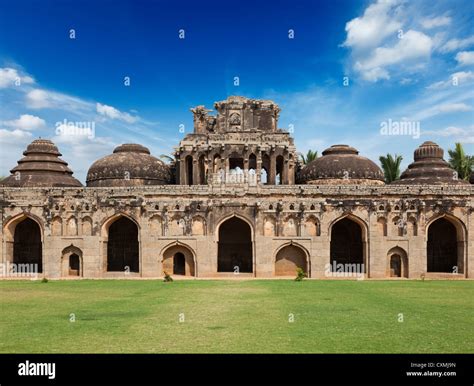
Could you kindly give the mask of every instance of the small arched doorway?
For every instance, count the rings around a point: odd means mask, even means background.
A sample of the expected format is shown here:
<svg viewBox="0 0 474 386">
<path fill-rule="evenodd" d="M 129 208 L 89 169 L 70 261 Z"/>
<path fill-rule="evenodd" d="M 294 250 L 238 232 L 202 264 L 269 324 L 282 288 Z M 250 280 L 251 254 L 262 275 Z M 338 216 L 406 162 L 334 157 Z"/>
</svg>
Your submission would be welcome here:
<svg viewBox="0 0 474 386">
<path fill-rule="evenodd" d="M 249 273 L 253 272 L 252 234 L 252 232 L 249 224 L 243 220 L 235 216 L 221 223 L 219 228 L 218 241 L 218 272 L 230 272 Z"/>
<path fill-rule="evenodd" d="M 354 272 L 354 269 L 361 273 L 366 271 L 364 263 L 364 244 L 363 240 L 362 229 L 360 225 L 352 219 L 345 217 L 334 224 L 331 229 L 330 254 L 330 260 L 331 272 Z"/>
<path fill-rule="evenodd" d="M 83 269 L 83 255 L 81 249 L 71 244 L 62 251 L 61 264 L 61 277 L 83 277 L 82 267 Z"/>
<path fill-rule="evenodd" d="M 452 222 L 445 218 L 439 218 L 429 225 L 428 231 L 427 248 L 427 272 L 449 273 L 460 272 L 458 261 L 458 238 L 456 228 Z"/>
<path fill-rule="evenodd" d="M 308 270 L 307 256 L 305 252 L 301 247 L 294 245 L 287 245 L 279 250 L 276 255 L 275 262 L 275 276 L 295 276 L 297 273 L 297 269 L 301 268 L 306 274 Z"/>
<path fill-rule="evenodd" d="M 139 252 L 138 227 L 133 221 L 126 217 L 122 216 L 111 224 L 108 231 L 107 252 L 107 271 L 112 272 L 139 272 Z"/>
<path fill-rule="evenodd" d="M 408 278 L 408 259 L 406 251 L 400 247 L 397 246 L 389 250 L 387 256 L 388 266 L 387 271 L 388 269 L 387 276 L 390 277 L 403 277 Z"/>
<path fill-rule="evenodd" d="M 180 244 L 175 244 L 165 249 L 163 253 L 163 257 L 162 264 L 163 275 L 168 274 L 187 276 L 195 276 L 196 269 L 195 266 L 195 260 L 194 255 L 191 249 L 184 245 Z"/>
<path fill-rule="evenodd" d="M 35 270 L 39 273 L 43 273 L 42 254 L 42 248 L 41 231 L 38 224 L 31 218 L 27 217 L 17 224 L 14 230 L 13 257 L 13 264 L 26 264 L 31 265 L 31 271 Z"/>
</svg>

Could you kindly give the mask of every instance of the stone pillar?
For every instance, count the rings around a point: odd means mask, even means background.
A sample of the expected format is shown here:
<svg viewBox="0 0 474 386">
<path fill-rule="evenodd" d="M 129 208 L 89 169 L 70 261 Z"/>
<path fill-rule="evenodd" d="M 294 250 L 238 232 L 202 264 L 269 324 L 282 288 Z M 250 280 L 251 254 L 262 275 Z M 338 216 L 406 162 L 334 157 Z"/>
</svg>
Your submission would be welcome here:
<svg viewBox="0 0 474 386">
<path fill-rule="evenodd" d="M 179 179 L 179 184 L 184 185 L 187 183 L 186 168 L 185 156 L 184 159 L 181 154 L 180 157 L 177 170 L 178 171 Z"/>
<path fill-rule="evenodd" d="M 271 185 L 275 185 L 276 181 L 276 158 L 275 153 L 272 153 L 270 156 L 270 164 L 269 183 Z"/>
<path fill-rule="evenodd" d="M 262 159 L 261 152 L 259 151 L 257 151 L 256 158 L 256 172 L 257 184 L 260 184 L 261 182 L 261 177 L 262 163 Z"/>
<path fill-rule="evenodd" d="M 290 185 L 294 185 L 295 183 L 295 170 L 293 161 L 290 160 L 288 163 L 287 178 L 289 186 Z"/>
<path fill-rule="evenodd" d="M 288 170 L 289 162 L 287 158 L 284 158 L 283 165 L 283 167 L 281 179 L 281 184 L 288 185 L 289 181 L 288 180 Z"/>
<path fill-rule="evenodd" d="M 195 152 L 193 152 L 193 185 L 197 185 L 200 184 L 200 180 L 199 161 Z"/>
</svg>

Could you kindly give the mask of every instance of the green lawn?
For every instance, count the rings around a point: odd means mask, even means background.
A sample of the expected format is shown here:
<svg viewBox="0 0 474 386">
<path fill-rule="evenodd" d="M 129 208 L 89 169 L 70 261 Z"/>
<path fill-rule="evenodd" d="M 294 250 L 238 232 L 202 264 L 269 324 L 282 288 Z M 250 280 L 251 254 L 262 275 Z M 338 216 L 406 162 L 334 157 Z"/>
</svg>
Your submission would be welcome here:
<svg viewBox="0 0 474 386">
<path fill-rule="evenodd" d="M 256 280 L 232 281 L 190 280 L 167 283 L 161 281 L 84 280 L 80 281 L 0 281 L 0 353 L 118 353 L 125 352 L 166 353 L 292 353 L 296 352 L 327 353 L 453 353 L 474 352 L 474 281 L 326 281 Z M 179 322 L 180 314 L 184 314 L 184 322 Z M 71 314 L 75 314 L 75 322 L 70 321 Z M 403 322 L 399 322 L 399 314 L 403 314 Z M 290 323 L 291 313 L 295 320 Z"/>
</svg>

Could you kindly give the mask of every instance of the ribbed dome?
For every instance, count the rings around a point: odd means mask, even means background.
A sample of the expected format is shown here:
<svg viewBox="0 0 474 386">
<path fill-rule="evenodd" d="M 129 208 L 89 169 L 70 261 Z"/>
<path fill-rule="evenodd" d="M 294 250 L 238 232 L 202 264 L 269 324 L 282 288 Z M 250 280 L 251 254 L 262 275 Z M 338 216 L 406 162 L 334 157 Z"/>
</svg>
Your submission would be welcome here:
<svg viewBox="0 0 474 386">
<path fill-rule="evenodd" d="M 455 171 L 443 158 L 444 152 L 436 143 L 430 141 L 426 141 L 414 151 L 414 160 L 402 174 L 399 180 L 393 182 L 393 184 L 467 184 L 467 181 L 457 178 Z"/>
<path fill-rule="evenodd" d="M 358 150 L 347 145 L 334 145 L 322 152 L 322 156 L 311 162 L 300 171 L 298 179 L 300 183 L 307 184 L 384 184 L 384 176 L 380 168 L 374 162 L 367 158 L 358 155 Z"/>
<path fill-rule="evenodd" d="M 24 157 L 18 161 L 18 165 L 10 171 L 13 174 L 2 181 L 2 186 L 21 187 L 79 187 L 83 185 L 72 176 L 73 172 L 68 167 L 66 162 L 60 158 L 61 154 L 56 146 L 52 141 L 44 139 L 37 139 L 32 142 L 23 153 Z"/>
<path fill-rule="evenodd" d="M 88 187 L 125 186 L 158 185 L 170 183 L 171 177 L 169 167 L 160 160 L 150 155 L 149 149 L 139 144 L 123 144 L 114 149 L 113 154 L 107 156 L 95 161 L 89 169 L 86 182 Z"/>
</svg>

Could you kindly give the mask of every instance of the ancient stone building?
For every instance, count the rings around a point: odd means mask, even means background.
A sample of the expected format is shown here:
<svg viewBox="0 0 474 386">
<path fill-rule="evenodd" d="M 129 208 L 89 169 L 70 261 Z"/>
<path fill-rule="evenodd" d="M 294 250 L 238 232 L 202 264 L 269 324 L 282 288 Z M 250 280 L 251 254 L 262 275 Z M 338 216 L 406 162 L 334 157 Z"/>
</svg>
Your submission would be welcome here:
<svg viewBox="0 0 474 386">
<path fill-rule="evenodd" d="M 405 278 L 436 277 L 465 278 L 474 276 L 474 250 L 473 185 L 459 179 L 443 158 L 443 150 L 432 142 L 425 142 L 415 151 L 414 160 L 396 183 L 385 184 L 380 168 L 349 145 L 334 145 L 324 151 L 321 157 L 305 166 L 299 166 L 293 140 L 289 134 L 278 128 L 279 107 L 274 102 L 232 97 L 215 105 L 218 114 L 214 117 L 202 106 L 194 107 L 194 132 L 185 136 L 176 149 L 174 164 L 170 167 L 155 157 L 143 145 L 125 144 L 117 147 L 112 154 L 97 161 L 90 167 L 85 187 L 75 178 L 53 142 L 41 139 L 33 141 L 0 189 L 1 221 L 2 227 L 0 261 L 3 266 L 25 264 L 36 265 L 40 275 L 50 278 L 161 278 L 165 271 L 174 276 L 205 277 L 225 277 L 237 275 L 248 277 L 295 276 L 297 268 L 301 268 L 312 278 L 350 277 L 381 278 L 398 277 Z"/>
</svg>

